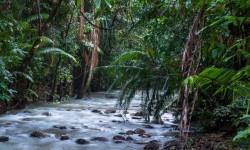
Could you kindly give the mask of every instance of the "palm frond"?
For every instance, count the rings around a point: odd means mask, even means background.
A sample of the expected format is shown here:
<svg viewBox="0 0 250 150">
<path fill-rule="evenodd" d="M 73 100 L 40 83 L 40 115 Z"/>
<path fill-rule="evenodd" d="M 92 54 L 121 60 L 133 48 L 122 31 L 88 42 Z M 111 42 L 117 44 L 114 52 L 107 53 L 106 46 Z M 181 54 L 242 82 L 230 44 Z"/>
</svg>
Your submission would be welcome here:
<svg viewBox="0 0 250 150">
<path fill-rule="evenodd" d="M 61 49 L 57 48 L 45 48 L 36 53 L 36 55 L 47 54 L 49 54 L 62 55 L 74 61 L 75 62 L 77 62 L 75 58 L 75 57 L 70 54 L 66 52 Z"/>
</svg>

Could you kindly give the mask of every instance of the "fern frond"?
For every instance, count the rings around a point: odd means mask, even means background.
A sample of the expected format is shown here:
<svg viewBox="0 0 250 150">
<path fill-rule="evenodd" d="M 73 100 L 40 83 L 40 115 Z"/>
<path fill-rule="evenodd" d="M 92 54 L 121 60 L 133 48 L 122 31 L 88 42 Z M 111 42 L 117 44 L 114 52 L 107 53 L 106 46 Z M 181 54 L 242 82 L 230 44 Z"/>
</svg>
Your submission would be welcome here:
<svg viewBox="0 0 250 150">
<path fill-rule="evenodd" d="M 27 22 L 32 22 L 39 19 L 39 15 L 37 14 L 35 14 L 31 16 L 26 19 Z M 44 13 L 40 13 L 40 17 L 43 21 L 44 20 L 48 19 L 49 15 L 50 14 Z"/>
</svg>

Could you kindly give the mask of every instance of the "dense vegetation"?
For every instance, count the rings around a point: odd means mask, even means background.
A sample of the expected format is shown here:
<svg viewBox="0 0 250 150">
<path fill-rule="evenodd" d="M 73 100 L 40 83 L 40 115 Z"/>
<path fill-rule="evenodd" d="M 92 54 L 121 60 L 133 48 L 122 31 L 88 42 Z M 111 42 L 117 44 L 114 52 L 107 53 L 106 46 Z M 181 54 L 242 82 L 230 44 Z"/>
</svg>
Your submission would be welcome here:
<svg viewBox="0 0 250 150">
<path fill-rule="evenodd" d="M 185 137 L 184 130 L 188 128 L 191 122 L 196 122 L 206 131 L 218 130 L 219 127 L 228 124 L 239 131 L 233 141 L 249 144 L 250 126 L 250 65 L 250 0 L 196 0 L 192 1 L 174 0 L 165 1 L 161 0 L 131 0 L 127 1 L 109 0 L 54 0 L 50 1 L 30 0 L 1 0 L 0 5 L 0 105 L 1 112 L 16 108 L 22 108 L 30 101 L 61 101 L 66 100 L 70 97 L 81 98 L 89 92 L 105 90 L 121 89 L 119 100 L 119 106 L 124 109 L 128 108 L 136 92 L 140 91 L 142 95 L 143 108 L 146 121 L 151 121 L 149 116 L 153 116 L 153 122 L 162 123 L 161 115 L 168 110 L 174 110 L 180 121 L 180 136 Z"/>
</svg>

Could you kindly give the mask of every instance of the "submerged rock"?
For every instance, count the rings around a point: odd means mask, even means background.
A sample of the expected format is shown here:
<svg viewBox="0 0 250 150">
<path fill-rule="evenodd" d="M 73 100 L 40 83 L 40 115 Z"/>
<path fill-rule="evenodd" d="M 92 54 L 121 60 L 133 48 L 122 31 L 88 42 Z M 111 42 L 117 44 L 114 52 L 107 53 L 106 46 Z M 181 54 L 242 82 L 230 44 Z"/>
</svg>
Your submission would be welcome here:
<svg viewBox="0 0 250 150">
<path fill-rule="evenodd" d="M 47 135 L 39 131 L 35 131 L 31 133 L 30 136 L 30 137 L 41 138 L 46 138 L 47 136 Z"/>
<path fill-rule="evenodd" d="M 119 140 L 115 140 L 114 143 L 123 143 L 123 141 Z"/>
<path fill-rule="evenodd" d="M 134 132 L 135 134 L 139 134 L 140 135 L 145 133 L 145 131 L 143 129 L 139 128 L 135 129 Z"/>
<path fill-rule="evenodd" d="M 64 130 L 62 129 L 67 129 L 67 127 L 66 126 L 54 125 L 53 128 L 61 129 Z"/>
<path fill-rule="evenodd" d="M 116 113 L 116 109 L 112 108 L 107 109 L 104 113 L 108 113 L 106 114 L 112 113 Z"/>
<path fill-rule="evenodd" d="M 105 142 L 109 140 L 105 137 L 94 137 L 90 139 L 92 140 L 90 141 L 100 141 Z"/>
<path fill-rule="evenodd" d="M 24 110 L 23 113 L 32 113 L 32 112 L 28 110 Z"/>
<path fill-rule="evenodd" d="M 4 136 L 0 136 L 0 142 L 5 142 L 9 141 L 9 137 Z"/>
<path fill-rule="evenodd" d="M 122 115 L 120 114 L 116 114 L 118 115 L 113 115 L 117 117 L 122 117 Z"/>
<path fill-rule="evenodd" d="M 48 112 L 43 112 L 42 115 L 48 116 L 52 116 L 52 114 Z"/>
<path fill-rule="evenodd" d="M 158 150 L 160 146 L 158 142 L 159 141 L 154 140 L 152 141 L 151 141 L 147 144 L 144 146 L 144 150 Z"/>
<path fill-rule="evenodd" d="M 75 141 L 77 144 L 81 144 L 81 145 L 85 144 L 89 144 L 89 141 L 88 141 L 84 139 L 78 139 Z"/>
<path fill-rule="evenodd" d="M 143 119 L 140 117 L 132 116 L 134 117 L 130 117 L 133 119 Z"/>
<path fill-rule="evenodd" d="M 153 129 L 154 127 L 150 125 L 144 125 L 144 127 L 149 129 Z"/>
<path fill-rule="evenodd" d="M 114 141 L 119 140 L 125 140 L 125 137 L 120 135 L 117 135 L 113 137 L 113 140 L 116 140 Z"/>
<path fill-rule="evenodd" d="M 66 135 L 62 135 L 60 139 L 61 140 L 69 140 L 69 136 Z"/>
<path fill-rule="evenodd" d="M 100 110 L 96 109 L 95 109 L 90 112 L 102 114 L 102 112 Z"/>
</svg>

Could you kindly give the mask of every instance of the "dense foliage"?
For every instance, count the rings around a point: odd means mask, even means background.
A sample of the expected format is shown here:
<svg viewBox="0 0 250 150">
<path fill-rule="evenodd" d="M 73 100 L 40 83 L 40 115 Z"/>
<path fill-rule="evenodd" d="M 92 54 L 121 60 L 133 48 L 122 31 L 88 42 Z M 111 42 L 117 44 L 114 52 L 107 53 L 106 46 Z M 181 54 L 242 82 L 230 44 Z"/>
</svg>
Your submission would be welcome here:
<svg viewBox="0 0 250 150">
<path fill-rule="evenodd" d="M 1 111 L 18 107 L 22 107 L 31 100 L 60 101 L 73 97 L 82 98 L 84 94 L 92 91 L 121 89 L 118 105 L 120 108 L 127 109 L 136 93 L 140 92 L 142 96 L 142 107 L 146 121 L 162 122 L 161 115 L 168 110 L 175 110 L 177 117 L 181 122 L 181 128 L 186 129 L 191 120 L 201 125 L 204 130 L 218 130 L 220 126 L 228 124 L 241 130 L 233 140 L 241 142 L 249 136 L 250 116 L 250 87 L 249 83 L 250 71 L 249 65 L 250 55 L 250 0 L 233 0 L 229 1 L 217 0 L 171 0 L 167 1 L 161 0 L 132 0 L 128 1 L 108 0 L 55 0 L 51 1 L 29 0 L 1 0 L 0 5 L 0 105 Z"/>
</svg>

